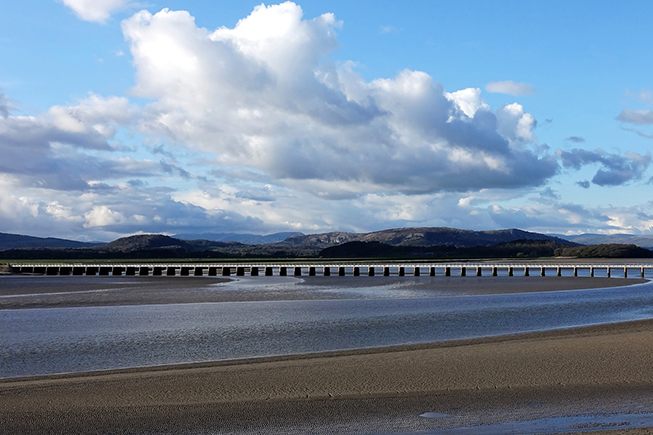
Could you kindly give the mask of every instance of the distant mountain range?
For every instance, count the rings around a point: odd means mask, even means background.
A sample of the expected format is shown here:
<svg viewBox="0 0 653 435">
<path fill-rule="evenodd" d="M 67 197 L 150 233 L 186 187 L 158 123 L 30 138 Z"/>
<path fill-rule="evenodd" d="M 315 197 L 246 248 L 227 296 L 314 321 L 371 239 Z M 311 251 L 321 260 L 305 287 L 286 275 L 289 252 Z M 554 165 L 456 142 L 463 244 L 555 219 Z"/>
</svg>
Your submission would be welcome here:
<svg viewBox="0 0 653 435">
<path fill-rule="evenodd" d="M 583 235 L 567 236 L 558 236 L 564 239 L 577 243 L 585 245 L 612 244 L 632 244 L 649 249 L 653 249 L 653 235 L 649 236 L 645 235 L 616 234 L 612 235 L 591 234 L 581 234 Z"/>
<path fill-rule="evenodd" d="M 491 248 L 474 251 L 480 255 L 493 256 L 491 247 L 512 242 L 520 242 L 507 248 L 503 247 L 495 252 L 520 254 L 525 256 L 552 255 L 557 248 L 579 245 L 557 237 L 514 229 L 490 231 L 473 231 L 439 227 L 435 228 L 404 228 L 365 233 L 335 232 L 307 235 L 293 233 L 282 241 L 271 243 L 248 244 L 232 241 L 221 241 L 202 239 L 185 240 L 157 234 L 139 235 L 122 238 L 106 244 L 94 245 L 71 241 L 67 244 L 52 245 L 54 239 L 42 239 L 24 236 L 13 236 L 11 245 L 3 245 L 0 239 L 0 259 L 33 259 L 136 258 L 289 258 L 328 256 L 348 257 L 353 252 L 365 252 L 367 256 L 373 257 L 382 251 L 384 257 L 397 256 L 436 258 L 472 252 L 473 251 L 455 251 L 467 248 Z M 265 240 L 272 240 L 280 234 L 259 237 Z M 20 240 L 25 240 L 26 244 L 20 247 Z M 335 247 L 340 249 L 327 251 Z"/>
<path fill-rule="evenodd" d="M 45 238 L 14 234 L 0 233 L 0 250 L 19 248 L 76 248 L 96 246 L 102 243 L 88 243 L 63 239 L 49 237 Z"/>
<path fill-rule="evenodd" d="M 184 240 L 197 240 L 202 239 L 211 241 L 230 242 L 236 242 L 250 245 L 276 243 L 281 242 L 292 236 L 304 234 L 297 232 L 280 232 L 267 235 L 246 234 L 236 233 L 208 233 L 186 234 L 178 234 L 172 237 Z"/>
</svg>

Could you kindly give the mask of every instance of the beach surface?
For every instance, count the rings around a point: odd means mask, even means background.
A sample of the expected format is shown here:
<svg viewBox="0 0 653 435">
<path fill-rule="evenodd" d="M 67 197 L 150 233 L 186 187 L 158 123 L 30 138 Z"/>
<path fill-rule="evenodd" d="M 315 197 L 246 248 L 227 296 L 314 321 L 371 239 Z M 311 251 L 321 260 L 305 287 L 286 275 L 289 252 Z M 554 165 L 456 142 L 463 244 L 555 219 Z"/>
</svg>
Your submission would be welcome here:
<svg viewBox="0 0 653 435">
<path fill-rule="evenodd" d="M 445 342 L 276 357 L 0 380 L 0 428 L 7 433 L 166 433 L 195 434 L 224 433 L 356 433 L 371 434 L 427 432 L 432 433 L 530 433 L 520 430 L 508 432 L 503 425 L 555 417 L 568 417 L 568 429 L 536 433 L 578 433 L 586 429 L 605 429 L 604 434 L 649 434 L 653 425 L 653 319 L 560 330 Z M 598 419 L 594 423 L 575 419 L 580 416 Z M 623 416 L 641 415 L 638 423 Z M 605 424 L 606 416 L 614 418 Z"/>
</svg>

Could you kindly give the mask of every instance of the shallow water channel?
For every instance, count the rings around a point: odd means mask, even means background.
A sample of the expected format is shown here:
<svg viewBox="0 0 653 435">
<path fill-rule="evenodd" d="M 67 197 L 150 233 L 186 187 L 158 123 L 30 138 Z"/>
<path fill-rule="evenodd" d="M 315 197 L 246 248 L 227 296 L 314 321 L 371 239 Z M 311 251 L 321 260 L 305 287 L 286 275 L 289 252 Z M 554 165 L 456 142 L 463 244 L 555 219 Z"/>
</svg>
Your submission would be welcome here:
<svg viewBox="0 0 653 435">
<path fill-rule="evenodd" d="M 232 302 L 0 310 L 0 377 L 11 377 L 253 357 L 427 342 L 552 329 L 594 324 L 653 318 L 653 282 L 639 285 L 603 289 L 485 295 L 388 298 L 383 295 L 393 290 L 387 288 L 369 299 L 348 299 Z M 403 285 L 397 292 L 407 291 Z"/>
</svg>

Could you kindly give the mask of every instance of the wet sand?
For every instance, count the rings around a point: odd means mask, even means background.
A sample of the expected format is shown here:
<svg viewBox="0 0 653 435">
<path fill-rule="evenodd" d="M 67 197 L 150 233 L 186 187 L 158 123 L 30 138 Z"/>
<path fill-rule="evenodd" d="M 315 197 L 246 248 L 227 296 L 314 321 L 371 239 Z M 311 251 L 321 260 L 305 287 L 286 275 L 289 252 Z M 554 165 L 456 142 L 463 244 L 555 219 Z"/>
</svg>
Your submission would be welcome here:
<svg viewBox="0 0 653 435">
<path fill-rule="evenodd" d="M 12 433 L 133 433 L 388 433 L 496 423 L 552 415 L 573 415 L 585 413 L 653 412 L 653 320 L 444 343 L 272 358 L 5 380 L 0 381 L 0 427 Z M 426 411 L 447 415 L 442 418 L 424 418 L 418 416 Z"/>
<path fill-rule="evenodd" d="M 451 296 L 605 288 L 643 283 L 648 280 L 638 278 L 532 277 L 401 277 L 275 277 L 233 278 L 187 277 L 78 277 L 17 276 L 0 276 L 0 309 L 46 308 L 158 304 L 325 299 L 357 299 L 370 297 L 377 298 L 379 293 L 366 293 L 365 289 L 378 288 L 388 288 L 382 297 L 418 297 Z M 397 288 L 410 290 L 408 294 L 396 291 Z M 350 291 L 355 288 L 361 291 Z"/>
</svg>

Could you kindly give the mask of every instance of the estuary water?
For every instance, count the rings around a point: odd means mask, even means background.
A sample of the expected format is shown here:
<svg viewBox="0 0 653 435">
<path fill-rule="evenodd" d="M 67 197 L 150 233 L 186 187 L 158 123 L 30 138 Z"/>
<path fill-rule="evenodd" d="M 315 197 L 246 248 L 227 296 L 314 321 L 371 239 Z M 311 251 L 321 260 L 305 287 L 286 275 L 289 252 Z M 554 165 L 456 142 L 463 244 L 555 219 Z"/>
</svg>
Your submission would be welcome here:
<svg viewBox="0 0 653 435">
<path fill-rule="evenodd" d="M 270 300 L 260 301 L 17 309 L 0 310 L 0 378 L 12 377 L 267 356 L 428 342 L 562 328 L 594 324 L 653 318 L 653 282 L 638 285 L 602 289 L 481 295 L 389 298 L 381 296 L 363 299 Z"/>
</svg>

